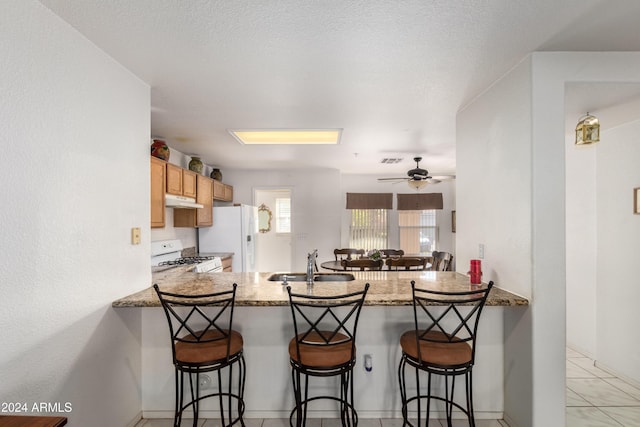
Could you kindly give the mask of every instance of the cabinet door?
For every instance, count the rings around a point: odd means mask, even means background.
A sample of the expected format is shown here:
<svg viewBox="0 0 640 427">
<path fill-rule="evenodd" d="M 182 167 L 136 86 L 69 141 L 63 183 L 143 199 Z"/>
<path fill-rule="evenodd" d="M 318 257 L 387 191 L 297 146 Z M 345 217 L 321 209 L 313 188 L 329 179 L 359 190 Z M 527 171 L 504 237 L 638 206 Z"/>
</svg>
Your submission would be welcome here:
<svg viewBox="0 0 640 427">
<path fill-rule="evenodd" d="M 230 202 L 234 201 L 233 200 L 233 187 L 225 184 L 224 187 L 224 200 Z"/>
<path fill-rule="evenodd" d="M 225 184 L 222 183 L 214 179 L 213 184 L 213 198 L 216 200 L 224 200 L 225 192 Z"/>
<path fill-rule="evenodd" d="M 213 212 L 212 208 L 213 202 L 213 180 L 204 176 L 197 174 L 197 191 L 196 202 L 204 205 L 204 207 L 196 210 L 196 224 L 198 227 L 209 226 L 213 226 Z"/>
<path fill-rule="evenodd" d="M 166 163 L 166 191 L 167 193 L 180 196 L 183 195 L 183 169 L 178 166 L 174 165 L 170 163 Z"/>
<path fill-rule="evenodd" d="M 197 189 L 196 176 L 200 177 L 200 175 L 195 172 L 188 170 L 182 169 L 183 178 L 183 182 L 182 195 L 186 197 L 197 197 Z"/>
<path fill-rule="evenodd" d="M 150 185 L 151 207 L 151 228 L 163 228 L 165 225 L 165 196 L 166 174 L 166 162 L 163 161 L 154 157 L 151 157 L 150 172 Z"/>
<path fill-rule="evenodd" d="M 222 258 L 221 263 L 222 261 L 223 272 L 232 272 L 232 257 L 224 257 L 226 258 Z"/>
</svg>

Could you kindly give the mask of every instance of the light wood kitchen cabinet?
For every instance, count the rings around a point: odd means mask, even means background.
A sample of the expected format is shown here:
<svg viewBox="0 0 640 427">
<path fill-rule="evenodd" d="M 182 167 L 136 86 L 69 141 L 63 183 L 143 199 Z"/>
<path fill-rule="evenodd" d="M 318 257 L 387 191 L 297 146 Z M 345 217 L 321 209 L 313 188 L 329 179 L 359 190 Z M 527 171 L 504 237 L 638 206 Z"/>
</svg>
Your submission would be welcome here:
<svg viewBox="0 0 640 427">
<path fill-rule="evenodd" d="M 229 185 L 225 184 L 214 179 L 213 200 L 226 201 L 230 202 L 233 201 L 233 187 Z"/>
<path fill-rule="evenodd" d="M 225 184 L 224 185 L 224 200 L 227 201 L 232 202 L 233 200 L 233 187 L 229 185 Z"/>
<path fill-rule="evenodd" d="M 170 194 L 195 198 L 197 193 L 196 186 L 196 173 L 185 169 L 167 162 L 166 192 Z"/>
<path fill-rule="evenodd" d="M 165 202 L 166 180 L 166 162 L 155 157 L 151 157 L 150 170 L 150 184 L 151 210 L 150 214 L 151 218 L 151 228 L 161 228 L 165 226 Z"/>
<path fill-rule="evenodd" d="M 196 174 L 196 202 L 203 205 L 203 208 L 195 209 L 174 209 L 174 227 L 205 227 L 213 225 L 213 192 L 214 188 L 212 179 L 198 174 Z"/>
<path fill-rule="evenodd" d="M 222 266 L 223 270 L 223 272 L 232 272 L 232 258 L 233 257 L 229 256 L 221 259 Z"/>
<path fill-rule="evenodd" d="M 188 170 L 183 169 L 183 196 L 188 197 L 197 197 L 197 178 L 199 175 L 195 172 Z"/>
</svg>

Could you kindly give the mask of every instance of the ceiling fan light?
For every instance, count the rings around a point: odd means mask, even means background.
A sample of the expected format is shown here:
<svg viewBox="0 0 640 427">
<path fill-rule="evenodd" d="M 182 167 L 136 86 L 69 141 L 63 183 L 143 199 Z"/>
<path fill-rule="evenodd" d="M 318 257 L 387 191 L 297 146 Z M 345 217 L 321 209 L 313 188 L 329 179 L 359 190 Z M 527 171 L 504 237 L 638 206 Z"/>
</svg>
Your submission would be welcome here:
<svg viewBox="0 0 640 427">
<path fill-rule="evenodd" d="M 409 186 L 415 189 L 415 190 L 419 190 L 423 187 L 429 183 L 425 180 L 410 180 L 408 181 L 407 181 Z"/>
</svg>

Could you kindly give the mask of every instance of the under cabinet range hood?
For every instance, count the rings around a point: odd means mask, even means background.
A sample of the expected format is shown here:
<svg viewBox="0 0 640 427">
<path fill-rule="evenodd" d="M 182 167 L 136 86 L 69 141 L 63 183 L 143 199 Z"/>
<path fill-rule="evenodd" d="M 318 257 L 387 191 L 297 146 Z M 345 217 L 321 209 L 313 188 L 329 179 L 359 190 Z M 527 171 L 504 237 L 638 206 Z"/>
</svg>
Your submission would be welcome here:
<svg viewBox="0 0 640 427">
<path fill-rule="evenodd" d="M 203 208 L 204 206 L 195 202 L 195 198 L 191 198 L 182 196 L 178 196 L 170 194 L 165 194 L 165 206 L 172 208 L 183 208 L 190 209 Z"/>
</svg>

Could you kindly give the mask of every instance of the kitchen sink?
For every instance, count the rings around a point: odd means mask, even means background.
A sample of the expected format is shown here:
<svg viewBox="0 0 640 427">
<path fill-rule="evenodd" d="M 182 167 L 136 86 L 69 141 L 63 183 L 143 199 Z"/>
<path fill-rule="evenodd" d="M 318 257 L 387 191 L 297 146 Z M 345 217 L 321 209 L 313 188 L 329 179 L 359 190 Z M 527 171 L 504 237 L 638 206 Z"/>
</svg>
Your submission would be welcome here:
<svg viewBox="0 0 640 427">
<path fill-rule="evenodd" d="M 285 281 L 293 282 L 306 281 L 308 276 L 304 273 L 276 273 L 269 276 L 268 281 L 284 281 L 286 275 L 287 280 Z"/>
<path fill-rule="evenodd" d="M 313 275 L 314 282 L 321 282 L 350 281 L 355 280 L 355 276 L 350 273 L 319 273 Z M 284 282 L 285 276 L 287 282 L 298 282 L 307 280 L 307 275 L 304 273 L 275 273 L 268 277 L 268 281 L 277 281 Z"/>
<path fill-rule="evenodd" d="M 355 280 L 354 275 L 350 273 L 328 273 L 324 274 L 318 274 L 314 275 L 314 280 L 319 282 L 324 281 L 350 281 Z"/>
</svg>

